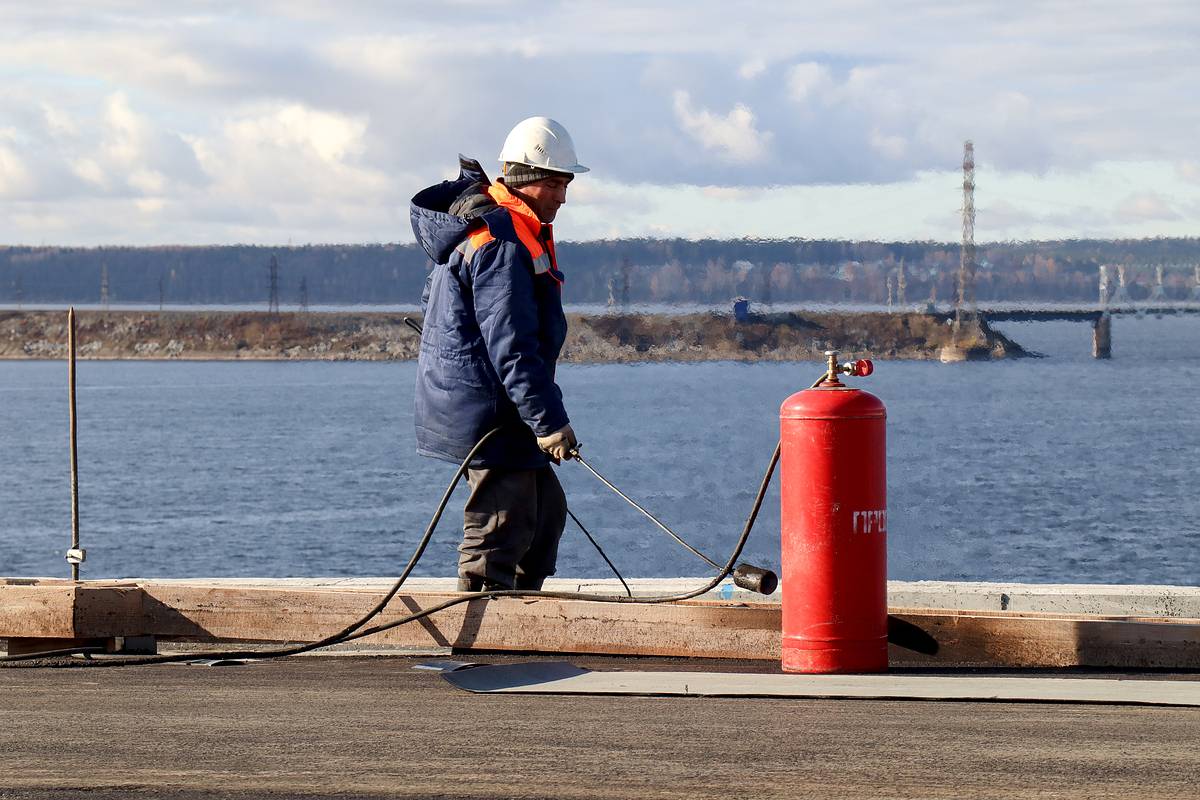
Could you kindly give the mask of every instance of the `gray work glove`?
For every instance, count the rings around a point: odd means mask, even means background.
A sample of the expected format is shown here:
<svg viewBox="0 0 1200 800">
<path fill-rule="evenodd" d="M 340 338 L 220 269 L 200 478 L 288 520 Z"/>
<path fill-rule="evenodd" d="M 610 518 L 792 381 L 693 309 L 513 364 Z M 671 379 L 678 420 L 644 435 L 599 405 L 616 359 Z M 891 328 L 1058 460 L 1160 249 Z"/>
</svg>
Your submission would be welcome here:
<svg viewBox="0 0 1200 800">
<path fill-rule="evenodd" d="M 450 206 L 448 210 L 450 214 L 470 220 L 481 216 L 497 206 L 496 202 L 487 192 L 487 184 L 477 182 L 471 184 Z"/>
<path fill-rule="evenodd" d="M 572 451 L 579 445 L 571 425 L 568 424 L 558 430 L 544 437 L 537 437 L 537 443 L 540 449 L 547 453 L 557 465 L 564 459 L 569 460 L 572 456 Z"/>
</svg>

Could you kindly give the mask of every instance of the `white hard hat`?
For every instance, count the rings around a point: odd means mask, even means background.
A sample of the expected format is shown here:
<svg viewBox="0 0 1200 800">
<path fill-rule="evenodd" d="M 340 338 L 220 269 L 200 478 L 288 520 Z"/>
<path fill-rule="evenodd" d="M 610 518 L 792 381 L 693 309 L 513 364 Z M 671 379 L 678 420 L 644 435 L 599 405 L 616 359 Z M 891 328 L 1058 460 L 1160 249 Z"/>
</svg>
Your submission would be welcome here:
<svg viewBox="0 0 1200 800">
<path fill-rule="evenodd" d="M 499 157 L 500 162 L 516 163 L 563 173 L 587 173 L 590 169 L 579 164 L 572 139 L 564 127 L 554 120 L 543 116 L 535 116 L 523 120 L 512 129 L 506 138 Z"/>
</svg>

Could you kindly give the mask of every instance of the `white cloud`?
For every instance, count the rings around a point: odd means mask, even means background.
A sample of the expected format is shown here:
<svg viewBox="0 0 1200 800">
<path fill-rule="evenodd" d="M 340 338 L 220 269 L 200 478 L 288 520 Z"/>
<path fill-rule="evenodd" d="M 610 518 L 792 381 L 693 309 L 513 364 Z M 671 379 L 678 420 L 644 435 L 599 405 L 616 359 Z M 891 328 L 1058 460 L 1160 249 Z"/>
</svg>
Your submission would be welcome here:
<svg viewBox="0 0 1200 800">
<path fill-rule="evenodd" d="M 232 141 L 253 147 L 266 147 L 279 150 L 298 150 L 312 154 L 324 162 L 332 164 L 342 161 L 348 157 L 361 154 L 367 122 L 363 116 L 355 117 L 312 109 L 296 103 L 292 103 L 256 116 L 242 118 L 229 122 L 225 129 L 227 137 Z"/>
<path fill-rule="evenodd" d="M 140 198 L 134 201 L 134 205 L 142 214 L 149 215 L 155 215 L 162 211 L 166 204 L 162 198 L 153 197 L 149 198 Z"/>
<path fill-rule="evenodd" d="M 418 79 L 425 70 L 425 65 L 444 51 L 431 36 L 368 36 L 339 38 L 319 46 L 318 50 L 332 65 L 385 82 L 398 82 Z"/>
<path fill-rule="evenodd" d="M 149 125 L 145 118 L 133 111 L 125 94 L 117 93 L 110 96 L 106 104 L 105 119 L 107 126 L 107 135 L 104 147 L 105 154 L 114 165 L 121 168 L 127 168 L 136 163 L 143 156 L 149 137 Z"/>
<path fill-rule="evenodd" d="M 158 196 L 201 179 L 192 151 L 176 133 L 161 128 L 161 122 L 135 108 L 126 92 L 115 92 L 101 99 L 101 106 L 89 121 L 77 119 L 57 110 L 48 112 L 44 104 L 41 109 L 50 132 L 50 146 L 41 155 L 42 183 L 54 185 L 54 191 L 66 194 L 122 194 L 136 196 Z"/>
<path fill-rule="evenodd" d="M 1168 200 L 1156 192 L 1146 191 L 1130 195 L 1120 202 L 1114 210 L 1115 218 L 1120 222 L 1172 221 L 1182 219 L 1181 215 L 1173 208 Z"/>
<path fill-rule="evenodd" d="M 905 156 L 908 148 L 907 140 L 903 137 L 894 135 L 887 135 L 876 129 L 871 132 L 870 143 L 873 150 L 890 159 L 899 159 Z"/>
<path fill-rule="evenodd" d="M 1084 204 L 1074 204 L 1065 207 L 1041 208 L 1022 202 L 1001 198 L 977 207 L 977 241 L 1031 240 L 1039 237 L 1050 238 L 1090 238 L 1103 235 L 1103 231 L 1112 224 L 1111 214 L 1097 207 Z M 981 218 L 985 224 L 984 234 L 980 236 L 978 223 Z M 959 218 L 957 212 L 953 216 L 955 222 Z"/>
<path fill-rule="evenodd" d="M 812 100 L 818 100 L 835 85 L 832 76 L 827 66 L 814 62 L 805 62 L 793 66 L 788 70 L 787 81 L 787 87 L 790 98 L 794 101 L 800 103 L 807 103 Z"/>
<path fill-rule="evenodd" d="M 276 203 L 315 205 L 337 199 L 376 197 L 389 186 L 383 175 L 361 164 L 368 124 L 366 117 L 346 115 L 290 104 L 252 108 L 226 120 L 215 135 L 191 138 L 191 143 L 199 162 L 214 184 L 213 193 L 230 198 L 260 198 Z"/>
<path fill-rule="evenodd" d="M 204 47 L 188 47 L 185 32 L 167 24 L 158 30 L 133 32 L 126 30 L 98 31 L 88 29 L 81 17 L 75 25 L 61 26 L 71 13 L 63 11 L 64 18 L 42 22 L 24 31 L 9 29 L 0 62 L 32 65 L 62 75 L 78 75 L 117 86 L 156 86 L 167 90 L 187 88 L 210 88 L 227 85 L 233 77 L 226 69 L 212 62 L 204 53 Z M 163 34 L 163 30 L 175 31 L 174 35 Z"/>
<path fill-rule="evenodd" d="M 465 59 L 485 61 L 501 58 L 517 58 L 523 60 L 533 60 L 545 54 L 542 45 L 526 31 L 525 35 L 504 39 L 481 37 L 456 37 L 453 46 L 448 46 L 446 36 L 428 33 L 380 34 L 338 37 L 317 46 L 317 52 L 333 66 L 386 83 L 399 83 L 429 80 L 433 71 Z"/>
<path fill-rule="evenodd" d="M 1033 110 L 1032 103 L 1026 95 L 1018 91 L 1009 90 L 995 93 L 992 100 L 992 110 L 1001 124 L 1022 123 L 1029 118 Z"/>
<path fill-rule="evenodd" d="M 97 187 L 104 187 L 107 182 L 106 176 L 104 170 L 95 159 L 88 157 L 81 157 L 73 161 L 70 166 L 72 171 L 76 175 L 81 179 Z"/>
<path fill-rule="evenodd" d="M 130 175 L 128 179 L 130 186 L 147 195 L 157 195 L 162 193 L 167 185 L 167 178 L 163 173 L 152 169 L 136 169 Z"/>
<path fill-rule="evenodd" d="M 719 116 L 706 109 L 694 110 L 689 93 L 681 90 L 674 93 L 674 108 L 676 119 L 683 130 L 706 149 L 733 163 L 747 163 L 760 162 L 767 157 L 769 144 L 773 136 L 771 132 L 757 131 L 755 114 L 746 106 L 738 102 L 726 116 Z"/>
<path fill-rule="evenodd" d="M 0 189 L 6 201 L 0 240 L 104 241 L 121 230 L 150 241 L 199 237 L 404 238 L 406 198 L 441 176 L 459 150 L 490 160 L 509 125 L 530 114 L 549 113 L 566 123 L 593 172 L 572 189 L 578 199 L 599 175 L 625 198 L 653 187 L 705 184 L 740 209 L 762 209 L 757 192 L 779 198 L 769 186 L 820 186 L 821 203 L 836 202 L 839 185 L 912 186 L 929 173 L 955 170 L 964 138 L 976 141 L 982 204 L 1005 174 L 1042 176 L 1097 175 L 1098 164 L 1141 163 L 1089 199 L 1079 227 L 1122 235 L 1188 230 L 1200 225 L 1200 171 L 1193 149 L 1200 107 L 1188 101 L 1200 80 L 1197 13 L 1193 3 L 1095 0 L 1062 37 L 1062 4 L 857 0 L 836 3 L 742 4 L 732 26 L 727 2 L 695 0 L 683 26 L 673 6 L 624 0 L 518 0 L 502 8 L 370 3 L 269 2 L 235 7 L 195 0 L 158 4 L 128 0 L 69 0 L 51 4 L 6 4 L 0 15 L 0 161 Z M 956 197 L 945 209 L 906 202 L 872 224 L 920 231 L 925 219 L 953 219 Z M 1062 230 L 1072 215 L 1038 207 L 1026 216 L 1029 231 Z M 655 223 L 664 230 L 700 230 L 679 222 Z M 858 213 L 849 206 L 830 210 L 830 220 Z M 1010 235 L 1024 236 L 1014 213 Z M 591 222 L 579 230 L 611 231 Z"/>
<path fill-rule="evenodd" d="M 0 196 L 11 196 L 19 194 L 28 189 L 30 178 L 28 171 L 15 151 L 0 141 Z"/>
<path fill-rule="evenodd" d="M 69 113 L 44 101 L 41 105 L 42 114 L 45 120 L 47 130 L 53 137 L 74 137 L 79 135 L 80 131 L 78 123 Z"/>
<path fill-rule="evenodd" d="M 574 181 L 568 194 L 569 212 L 562 212 L 568 221 L 574 218 L 591 220 L 596 226 L 594 235 L 601 238 L 612 235 L 609 231 L 629 230 L 640 226 L 641 219 L 658 211 L 644 185 L 625 185 L 588 176 L 586 180 Z"/>
<path fill-rule="evenodd" d="M 743 63 L 738 70 L 738 76 L 744 80 L 752 80 L 760 76 L 766 71 L 767 65 L 764 59 L 760 58 L 754 58 Z"/>
</svg>

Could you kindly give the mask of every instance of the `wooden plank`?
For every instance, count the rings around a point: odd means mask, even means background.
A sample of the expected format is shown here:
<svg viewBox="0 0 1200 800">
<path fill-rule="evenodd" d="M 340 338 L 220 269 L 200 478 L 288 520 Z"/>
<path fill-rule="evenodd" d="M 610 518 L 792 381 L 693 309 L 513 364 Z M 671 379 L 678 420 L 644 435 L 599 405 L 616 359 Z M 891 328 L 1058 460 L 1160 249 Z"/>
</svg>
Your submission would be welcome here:
<svg viewBox="0 0 1200 800">
<path fill-rule="evenodd" d="M 0 585 L 0 637 L 73 639 L 143 635 L 208 642 L 308 642 L 323 638 L 355 621 L 382 597 L 382 592 L 358 588 L 250 588 L 171 583 L 114 584 L 53 582 L 33 585 Z M 708 600 L 656 605 L 612 604 L 568 600 L 504 598 L 472 601 L 362 640 L 385 645 L 536 652 L 587 653 L 777 660 L 780 652 L 780 606 L 772 603 L 734 603 Z M 919 635 L 936 642 L 937 654 L 922 655 L 892 644 L 889 655 L 893 665 L 960 665 L 1038 667 L 1200 668 L 1200 620 L 1095 617 L 1003 612 L 968 612 L 922 609 L 893 609 L 893 617 Z M 386 623 L 457 596 L 451 593 L 415 592 L 400 595 L 370 625 Z"/>
<path fill-rule="evenodd" d="M 75 639 L 74 614 L 75 588 L 70 585 L 36 586 L 2 584 L 0 588 L 0 637 L 9 638 L 35 637 L 61 639 Z"/>
<path fill-rule="evenodd" d="M 564 600 L 503 598 L 465 602 L 416 623 L 400 626 L 374 636 L 370 641 L 388 645 L 453 647 L 464 649 L 692 656 L 720 658 L 777 658 L 780 640 L 778 607 L 703 602 L 653 605 L 614 604 Z M 159 636 L 206 640 L 279 641 L 313 641 L 342 628 L 370 609 L 382 594 L 358 591 L 205 588 L 194 586 L 144 584 L 154 628 Z M 457 596 L 443 593 L 400 594 L 372 624 L 385 623 Z"/>
<path fill-rule="evenodd" d="M 919 628 L 938 642 L 938 652 L 930 657 L 893 646 L 889 648 L 889 657 L 892 664 L 946 664 L 1027 667 L 1200 668 L 1200 620 L 1190 620 L 1069 616 L 1045 614 L 976 613 L 909 609 L 894 609 L 892 615 Z"/>
<path fill-rule="evenodd" d="M 458 605 L 416 623 L 400 626 L 373 637 L 377 643 L 410 646 L 448 646 L 462 649 L 684 656 L 776 660 L 780 652 L 780 606 L 768 603 L 730 604 L 707 600 L 658 605 L 608 604 L 547 599 L 504 599 Z M 928 657 L 894 645 L 889 650 L 895 665 L 949 664 L 1028 667 L 1200 667 L 1200 621 L 1085 617 L 1045 614 L 895 609 L 893 615 L 937 641 L 937 654 Z M 170 613 L 152 626 L 162 634 L 207 640 L 313 641 L 345 626 L 372 606 L 381 595 L 364 591 L 214 588 L 146 584 L 147 595 Z M 443 593 L 401 594 L 373 624 L 385 623 L 456 596 Z"/>
<path fill-rule="evenodd" d="M 152 636 L 153 632 L 147 629 L 148 621 L 143 610 L 144 594 L 141 588 L 135 585 L 101 585 L 95 586 L 85 584 L 77 586 L 73 614 L 73 624 L 76 636 L 109 638 L 118 637 Z"/>
<path fill-rule="evenodd" d="M 0 638 L 15 639 L 83 639 L 141 635 L 146 634 L 142 603 L 143 591 L 134 583 L 88 583 L 74 584 L 68 581 L 42 581 L 34 583 L 0 583 Z"/>
</svg>

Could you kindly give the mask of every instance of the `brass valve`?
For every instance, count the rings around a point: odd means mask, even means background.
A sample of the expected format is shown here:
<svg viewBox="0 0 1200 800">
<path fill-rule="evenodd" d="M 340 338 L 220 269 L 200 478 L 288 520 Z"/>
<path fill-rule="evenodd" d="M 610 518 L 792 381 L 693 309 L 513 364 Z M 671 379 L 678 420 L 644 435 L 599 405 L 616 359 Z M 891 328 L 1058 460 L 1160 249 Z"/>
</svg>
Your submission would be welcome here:
<svg viewBox="0 0 1200 800">
<path fill-rule="evenodd" d="M 838 350 L 826 350 L 825 354 L 827 361 L 827 371 L 819 385 L 835 387 L 844 385 L 839 380 L 840 375 L 860 377 L 866 377 L 873 373 L 873 362 L 867 359 L 861 359 L 851 362 L 838 363 Z"/>
</svg>

